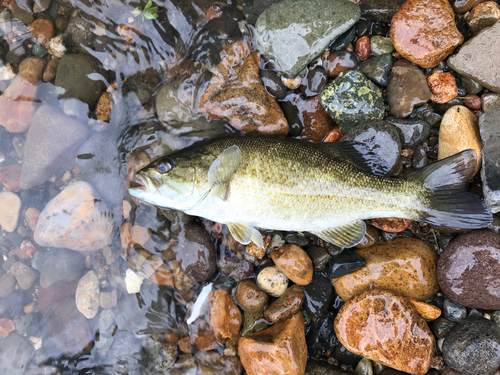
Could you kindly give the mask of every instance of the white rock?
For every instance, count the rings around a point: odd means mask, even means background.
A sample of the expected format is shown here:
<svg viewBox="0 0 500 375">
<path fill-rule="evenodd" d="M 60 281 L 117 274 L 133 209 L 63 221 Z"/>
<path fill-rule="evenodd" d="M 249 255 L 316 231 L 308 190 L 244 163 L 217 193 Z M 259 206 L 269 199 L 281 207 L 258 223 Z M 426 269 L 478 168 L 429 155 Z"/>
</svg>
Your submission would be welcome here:
<svg viewBox="0 0 500 375">
<path fill-rule="evenodd" d="M 97 276 L 93 270 L 88 272 L 79 280 L 76 292 L 76 305 L 78 309 L 87 319 L 91 319 L 95 317 L 99 309 L 100 301 L 100 294 L 99 281 Z"/>
<path fill-rule="evenodd" d="M 9 232 L 13 232 L 17 227 L 21 205 L 21 199 L 15 194 L 11 192 L 6 191 L 0 193 L 0 225 L 5 231 Z"/>
<path fill-rule="evenodd" d="M 132 269 L 128 268 L 126 271 L 125 283 L 127 291 L 130 294 L 135 294 L 140 292 L 140 289 L 143 282 L 144 278 L 135 273 Z"/>
</svg>

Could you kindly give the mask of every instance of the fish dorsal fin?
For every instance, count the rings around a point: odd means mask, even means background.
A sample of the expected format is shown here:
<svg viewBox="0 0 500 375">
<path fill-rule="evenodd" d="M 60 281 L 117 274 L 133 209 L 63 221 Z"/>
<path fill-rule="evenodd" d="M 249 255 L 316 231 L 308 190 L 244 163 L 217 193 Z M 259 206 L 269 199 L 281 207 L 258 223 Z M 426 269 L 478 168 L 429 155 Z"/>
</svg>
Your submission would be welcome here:
<svg viewBox="0 0 500 375">
<path fill-rule="evenodd" d="M 261 233 L 250 225 L 238 223 L 227 223 L 228 228 L 232 236 L 240 243 L 245 245 L 251 243 L 249 242 L 254 242 L 257 246 L 262 248 L 264 247 Z"/>
<path fill-rule="evenodd" d="M 235 172 L 240 165 L 242 160 L 242 155 L 241 150 L 237 145 L 233 145 L 222 152 L 210 166 L 208 174 L 208 182 L 213 195 L 219 196 L 222 200 L 226 200 L 229 196 L 230 188 L 229 184 L 232 177 Z"/>
<path fill-rule="evenodd" d="M 332 143 L 326 142 L 319 143 L 321 146 L 334 152 L 340 155 L 348 157 L 354 163 L 366 171 L 378 176 L 387 176 L 390 171 L 385 161 L 372 151 L 368 149 L 366 145 L 358 142 L 346 141 Z"/>
<path fill-rule="evenodd" d="M 356 220 L 344 225 L 326 229 L 320 232 L 310 232 L 312 233 L 320 238 L 325 241 L 333 244 L 342 248 L 347 248 L 352 247 L 358 244 L 362 239 L 366 231 L 366 225 L 364 221 L 360 220 Z"/>
</svg>

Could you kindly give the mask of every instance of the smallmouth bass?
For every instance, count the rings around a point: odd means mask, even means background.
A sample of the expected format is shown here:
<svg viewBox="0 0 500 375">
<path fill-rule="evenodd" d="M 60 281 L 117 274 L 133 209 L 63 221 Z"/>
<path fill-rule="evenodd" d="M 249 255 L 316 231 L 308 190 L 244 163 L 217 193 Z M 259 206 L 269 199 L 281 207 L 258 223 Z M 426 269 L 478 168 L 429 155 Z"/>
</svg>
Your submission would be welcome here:
<svg viewBox="0 0 500 375">
<path fill-rule="evenodd" d="M 158 159 L 135 174 L 139 186 L 128 189 L 131 195 L 156 206 L 171 208 L 227 225 L 234 238 L 242 244 L 253 242 L 262 248 L 262 236 L 256 228 L 276 230 L 308 232 L 340 247 L 352 247 L 361 241 L 366 230 L 365 219 L 390 217 L 411 219 L 441 226 L 471 229 L 487 227 L 492 223 L 492 214 L 482 201 L 465 190 L 477 164 L 474 150 L 468 150 L 430 165 L 423 169 L 404 178 L 385 178 L 386 171 L 379 158 L 362 144 L 351 142 L 329 143 L 310 143 L 289 138 L 258 135 L 232 135 L 201 142 Z"/>
</svg>

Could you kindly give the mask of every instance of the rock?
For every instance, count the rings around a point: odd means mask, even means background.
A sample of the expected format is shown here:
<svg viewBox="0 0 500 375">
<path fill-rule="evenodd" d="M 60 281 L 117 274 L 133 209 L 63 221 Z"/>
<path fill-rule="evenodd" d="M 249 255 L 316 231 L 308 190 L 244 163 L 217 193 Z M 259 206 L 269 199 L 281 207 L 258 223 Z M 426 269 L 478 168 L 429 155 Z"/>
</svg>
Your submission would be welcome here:
<svg viewBox="0 0 500 375">
<path fill-rule="evenodd" d="M 7 191 L 3 191 L 5 192 L 0 192 L 0 206 L 3 208 L 0 211 L 0 226 L 4 231 L 9 232 L 14 232 L 17 227 L 19 216 L 20 211 L 22 203 L 20 198 L 14 193 Z"/>
<path fill-rule="evenodd" d="M 262 312 L 267 305 L 269 297 L 266 293 L 261 290 L 254 281 L 250 280 L 245 280 L 239 282 L 235 292 L 235 296 L 236 300 L 243 310 L 253 313 Z"/>
<path fill-rule="evenodd" d="M 384 218 L 370 219 L 370 224 L 376 228 L 382 230 L 386 232 L 395 233 L 399 233 L 403 231 L 409 227 L 412 222 L 411 220 L 391 217 L 389 218 Z"/>
<path fill-rule="evenodd" d="M 213 330 L 216 339 L 220 341 L 227 338 L 234 339 L 238 337 L 242 321 L 241 313 L 231 296 L 226 290 L 217 290 L 210 293 L 209 300 L 209 312 L 210 324 Z"/>
<path fill-rule="evenodd" d="M 361 13 L 362 17 L 367 18 L 372 21 L 379 22 L 391 22 L 392 18 L 396 13 L 400 7 L 404 4 L 405 0 L 362 0 L 358 3 L 361 9 Z"/>
<path fill-rule="evenodd" d="M 332 280 L 336 293 L 345 301 L 349 300 L 371 288 L 379 288 L 400 294 L 420 300 L 425 300 L 433 296 L 439 289 L 436 272 L 437 253 L 425 242 L 415 238 L 400 238 L 390 242 L 380 242 L 367 249 L 357 249 L 353 251 L 367 262 L 365 267 L 347 275 Z"/>
<path fill-rule="evenodd" d="M 6 297 L 7 296 L 14 291 L 15 286 L 16 284 L 16 280 L 13 274 L 11 273 L 5 273 L 7 274 L 0 275 L 0 298 Z"/>
<path fill-rule="evenodd" d="M 420 69 L 409 62 L 405 60 L 399 60 L 393 65 L 387 89 L 387 98 L 390 108 L 390 113 L 399 117 L 409 117 L 415 107 L 423 104 L 432 98 L 432 94 L 428 87 L 425 76 Z"/>
<path fill-rule="evenodd" d="M 323 271 L 331 258 L 331 257 L 328 253 L 324 247 L 312 245 L 307 248 L 307 252 L 313 263 L 313 267 L 315 272 L 319 272 Z"/>
<path fill-rule="evenodd" d="M 467 17 L 467 24 L 470 30 L 474 33 L 479 31 L 486 27 L 494 25 L 500 18 L 500 6 L 496 2 L 492 1 L 486 1 L 476 6 L 472 9 Z"/>
<path fill-rule="evenodd" d="M 389 54 L 394 51 L 394 47 L 390 39 L 385 37 L 379 36 L 374 36 L 370 38 L 371 53 L 377 56 L 379 56 L 385 54 Z"/>
<path fill-rule="evenodd" d="M 238 347 L 241 362 L 248 375 L 266 374 L 273 375 L 285 374 L 294 375 L 300 375 L 304 374 L 307 361 L 307 348 L 304 330 L 305 332 L 304 320 L 301 313 L 298 313 L 288 320 L 277 324 L 263 331 L 246 335 L 239 340 Z"/>
<path fill-rule="evenodd" d="M 357 365 L 355 369 L 355 374 L 358 375 L 373 375 L 373 372 L 372 363 L 369 359 L 365 358 L 363 358 Z"/>
<path fill-rule="evenodd" d="M 305 86 L 301 86 L 301 88 L 306 97 L 310 97 L 318 95 L 326 84 L 328 80 L 327 79 L 327 74 L 325 69 L 320 65 L 315 66 L 315 67 L 308 71 L 305 78 L 306 84 Z"/>
<path fill-rule="evenodd" d="M 278 77 L 276 73 L 270 70 L 261 70 L 260 75 L 262 82 L 268 93 L 278 99 L 284 99 L 287 92 L 287 88 L 284 84 L 282 80 Z"/>
<path fill-rule="evenodd" d="M 389 54 L 381 54 L 365 61 L 360 64 L 360 70 L 365 76 L 378 85 L 385 87 L 388 85 L 389 79 L 389 75 L 391 71 L 393 63 L 392 60 L 392 56 Z"/>
<path fill-rule="evenodd" d="M 52 0 L 35 0 L 35 3 L 33 9 L 34 13 L 40 13 L 45 11 L 50 7 L 51 3 Z"/>
<path fill-rule="evenodd" d="M 464 44 L 458 53 L 450 57 L 447 62 L 449 67 L 461 75 L 476 81 L 485 87 L 495 92 L 500 93 L 500 76 L 497 68 L 500 64 L 500 46 L 493 42 L 500 37 L 500 23 L 498 22 L 492 26 L 485 28 Z"/>
<path fill-rule="evenodd" d="M 427 153 L 424 146 L 420 145 L 415 148 L 414 153 L 412 158 L 412 162 L 411 166 L 416 170 L 421 169 L 430 164 L 430 162 L 427 156 Z M 404 220 L 410 224 L 412 222 L 409 220 L 403 219 L 399 219 L 400 221 Z"/>
<path fill-rule="evenodd" d="M 483 318 L 469 318 L 458 324 L 445 339 L 443 345 L 443 357 L 446 363 L 461 374 L 466 375 L 484 374 L 485 375 L 493 375 L 500 366 L 500 328 L 490 321 Z"/>
<path fill-rule="evenodd" d="M 66 54 L 61 57 L 57 68 L 57 72 L 55 80 L 55 85 L 66 91 L 58 97 L 61 99 L 75 98 L 89 105 L 90 109 L 94 108 L 106 86 L 104 82 L 107 78 L 107 74 L 98 67 L 98 61 L 93 56 L 81 54 Z M 103 79 L 90 79 L 89 76 L 99 75 L 103 75 Z"/>
<path fill-rule="evenodd" d="M 326 86 L 320 96 L 320 103 L 328 114 L 339 124 L 342 131 L 343 131 L 353 124 L 365 121 L 383 119 L 384 109 L 382 94 L 379 88 L 377 87 L 360 72 L 356 70 L 341 72 L 336 79 Z"/>
<path fill-rule="evenodd" d="M 71 356 L 81 352 L 82 349 L 92 341 L 92 337 L 86 318 L 76 309 L 75 298 L 68 296 L 56 302 L 44 316 L 44 321 L 48 329 L 51 340 L 61 352 Z"/>
<path fill-rule="evenodd" d="M 12 192 L 16 192 L 20 190 L 20 177 L 22 168 L 22 164 L 12 164 L 4 167 L 0 167 L 0 181 L 4 186 L 8 190 Z"/>
<path fill-rule="evenodd" d="M 257 283 L 260 289 L 261 289 L 268 294 L 274 297 L 280 297 L 284 293 L 288 286 L 288 278 L 278 267 L 274 266 L 270 266 L 265 268 L 258 273 L 257 278 Z"/>
<path fill-rule="evenodd" d="M 49 42 L 54 35 L 54 25 L 50 20 L 46 19 L 37 19 L 29 25 L 29 32 L 33 34 L 37 41 L 39 43 L 44 46 L 48 46 Z"/>
<path fill-rule="evenodd" d="M 218 259 L 218 268 L 219 272 L 236 280 L 236 281 L 240 281 L 246 279 L 250 277 L 254 274 L 254 268 L 253 264 L 245 260 L 230 256 L 223 256 Z"/>
<path fill-rule="evenodd" d="M 416 375 L 423 375 L 429 370 L 434 352 L 434 338 L 426 323 L 419 315 L 411 303 L 404 298 L 390 292 L 374 289 L 367 291 L 344 304 L 340 309 L 335 321 L 335 331 L 341 343 L 350 351 L 387 366 Z"/>
<path fill-rule="evenodd" d="M 108 92 L 104 92 L 106 93 L 103 93 L 98 102 L 96 109 L 96 116 L 99 121 L 108 122 L 109 122 L 109 118 L 112 110 L 112 100 L 111 96 Z"/>
<path fill-rule="evenodd" d="M 209 234 L 203 227 L 198 224 L 190 222 L 185 224 L 178 234 L 174 235 L 167 244 L 167 250 L 174 253 L 177 261 L 181 266 L 185 274 L 189 277 L 198 282 L 205 281 L 209 279 L 216 270 L 216 256 L 215 248 Z"/>
<path fill-rule="evenodd" d="M 332 279 L 339 278 L 346 275 L 350 274 L 366 266 L 366 262 L 362 257 L 348 249 L 344 249 L 341 253 L 333 257 L 330 261 L 327 268 L 327 275 Z"/>
<path fill-rule="evenodd" d="M 303 128 L 298 137 L 300 138 L 317 142 L 321 141 L 334 127 L 334 123 L 332 119 L 325 111 L 319 101 L 320 96 L 316 96 L 306 100 L 298 100 L 297 104 L 298 114 L 302 124 Z"/>
<path fill-rule="evenodd" d="M 243 325 L 241 331 L 241 336 L 245 336 L 250 333 L 261 331 L 269 327 L 269 323 L 264 317 L 263 312 L 253 313 L 248 312 L 244 310 L 244 314 Z"/>
<path fill-rule="evenodd" d="M 500 269 L 500 235 L 483 230 L 475 231 L 461 235 L 448 246 L 440 257 L 438 264 L 438 281 L 441 288 L 448 297 L 464 306 L 489 310 L 500 309 L 500 292 L 496 287 L 498 283 L 498 273 Z"/>
<path fill-rule="evenodd" d="M 32 342 L 27 338 L 15 332 L 13 332 L 6 337 L 0 339 L 0 372 L 6 374 L 22 374 L 26 372 L 26 366 L 28 362 L 32 357 L 35 351 Z"/>
<path fill-rule="evenodd" d="M 355 51 L 359 58 L 363 61 L 367 59 L 370 55 L 371 51 L 370 38 L 367 36 L 363 36 L 356 41 L 355 50 Z"/>
<path fill-rule="evenodd" d="M 37 279 L 37 275 L 35 271 L 25 264 L 19 261 L 11 265 L 10 270 L 15 277 L 20 287 L 25 290 L 30 289 L 33 285 L 36 279 Z"/>
<path fill-rule="evenodd" d="M 447 0 L 410 0 L 405 2 L 391 20 L 391 28 L 390 30 L 391 40 L 397 52 L 406 59 L 424 68 L 432 68 L 447 57 L 455 48 L 463 42 L 464 38 L 455 25 L 455 19 L 453 10 Z"/>
<path fill-rule="evenodd" d="M 393 173 L 399 163 L 401 151 L 402 149 L 400 135 L 396 127 L 385 121 L 367 121 L 359 124 L 346 130 L 344 135 L 340 142 L 347 141 L 352 141 L 364 144 L 365 146 L 379 157 L 381 161 L 385 162 L 385 165 L 390 173 Z"/>
<path fill-rule="evenodd" d="M 500 107 L 500 94 L 497 94 L 489 92 L 490 93 L 484 93 L 481 97 L 481 105 L 484 112 L 487 112 L 499 107 Z"/>
<path fill-rule="evenodd" d="M 48 180 L 55 172 L 69 163 L 79 145 L 87 138 L 88 132 L 87 127 L 75 119 L 68 117 L 46 104 L 43 104 L 35 113 L 26 140 L 25 152 L 20 184 L 22 189 L 28 189 L 42 184 Z"/>
<path fill-rule="evenodd" d="M 50 255 L 43 263 L 40 273 L 40 284 L 42 288 L 49 289 L 61 288 L 69 284 L 73 281 L 79 279 L 85 266 L 85 259 L 80 254 L 67 250 L 57 250 Z"/>
<path fill-rule="evenodd" d="M 264 313 L 265 318 L 269 321 L 276 323 L 282 322 L 289 319 L 295 315 L 296 313 L 300 312 L 300 308 L 305 298 L 304 290 L 298 285 L 292 285 L 286 290 L 284 294 L 267 307 Z"/>
<path fill-rule="evenodd" d="M 311 282 L 313 273 L 314 271 L 312 262 L 310 258 L 304 250 L 297 246 L 292 244 L 286 244 L 275 250 L 271 251 L 270 256 L 273 260 L 276 266 L 290 279 L 295 283 L 299 285 L 306 285 Z"/>
<path fill-rule="evenodd" d="M 458 94 L 458 90 L 455 79 L 451 73 L 435 73 L 428 77 L 427 82 L 432 94 L 431 100 L 437 103 L 443 104 L 455 98 Z"/>
<path fill-rule="evenodd" d="M 430 132 L 431 128 L 427 122 L 417 118 L 403 119 L 395 117 L 390 117 L 385 120 L 393 125 L 400 131 L 401 137 L 402 148 L 404 149 L 414 147 L 420 144 L 429 137 Z"/>
<path fill-rule="evenodd" d="M 459 14 L 465 13 L 473 8 L 485 0 L 452 0 L 450 2 L 455 12 Z"/>
<path fill-rule="evenodd" d="M 71 37 L 73 44 L 79 48 L 86 47 L 90 47 L 92 43 L 96 36 L 93 31 L 91 31 L 93 27 L 91 23 L 85 20 L 81 11 L 73 13 L 67 27 L 67 32 Z"/>
<path fill-rule="evenodd" d="M 213 75 L 207 90 L 203 95 L 200 103 L 199 110 L 207 119 L 226 118 L 232 126 L 241 131 L 286 135 L 288 131 L 288 125 L 282 111 L 274 98 L 266 92 L 259 75 L 259 62 L 258 53 L 252 50 L 249 44 L 245 42 L 235 42 L 227 46 L 221 54 L 223 57 L 220 63 L 212 69 Z M 256 106 L 261 109 L 258 114 L 254 111 Z M 239 98 L 235 103 L 234 98 Z"/>
<path fill-rule="evenodd" d="M 425 303 L 426 302 L 419 301 L 412 298 L 408 298 L 419 314 L 426 322 L 429 322 L 434 320 L 440 317 L 441 313 L 441 310 L 437 307 L 433 305 Z"/>
<path fill-rule="evenodd" d="M 468 94 L 475 94 L 473 95 L 480 93 L 483 88 L 479 83 L 469 78 L 460 76 L 462 83 L 466 90 Z"/>
<path fill-rule="evenodd" d="M 481 99 L 479 96 L 475 95 L 467 95 L 462 99 L 463 101 L 463 103 L 467 108 L 472 109 L 481 109 Z"/>
<path fill-rule="evenodd" d="M 35 241 L 42 246 L 47 246 L 67 248 L 78 251 L 91 251 L 104 248 L 111 242 L 113 225 L 105 203 L 99 197 L 92 186 L 86 182 L 80 181 L 68 186 L 58 195 L 50 201 L 41 213 L 34 236 Z"/>
<path fill-rule="evenodd" d="M 302 80 L 300 76 L 298 76 L 294 78 L 288 78 L 282 77 L 282 81 L 286 87 L 292 90 L 298 89 L 300 87 L 301 83 Z"/>
<path fill-rule="evenodd" d="M 483 114 L 479 120 L 479 126 L 483 147 L 481 154 L 482 158 L 481 179 L 483 183 L 483 191 L 485 203 L 493 213 L 500 212 L 500 170 L 499 166 L 500 152 L 497 146 L 497 140 L 500 135 L 500 124 L 499 120 L 500 112 L 500 107 Z"/>
<path fill-rule="evenodd" d="M 66 51 L 66 47 L 65 47 L 63 38 L 63 34 L 60 34 L 50 40 L 49 47 L 50 54 L 54 57 L 59 59 L 61 58 L 65 55 Z"/>
<path fill-rule="evenodd" d="M 364 236 L 360 243 L 356 244 L 356 248 L 367 248 L 372 246 L 376 243 L 378 242 L 379 237 L 379 233 L 377 229 L 372 225 L 368 224 L 366 227 L 366 231 Z"/>
<path fill-rule="evenodd" d="M 5 318 L 1 318 L 0 321 L 0 338 L 6 337 L 7 336 L 12 332 L 14 331 L 15 327 L 14 323 L 12 320 Z"/>
<path fill-rule="evenodd" d="M 360 16 L 360 11 L 358 6 L 346 0 L 337 0 L 333 1 L 319 0 L 304 2 L 297 0 L 285 0 L 273 4 L 259 16 L 255 25 L 255 38 L 261 52 L 266 59 L 273 62 L 275 70 L 283 72 L 286 77 L 295 77 L 312 61 L 321 54 L 332 41 L 346 31 L 357 22 Z M 300 14 L 300 23 L 290 21 L 297 19 L 297 14 Z"/>
<path fill-rule="evenodd" d="M 148 336 L 147 336 L 143 343 L 143 347 L 145 351 L 149 356 L 147 363 L 147 369 L 152 373 L 165 373 L 174 363 L 177 357 L 177 345 L 173 343 L 163 343 Z"/>
<path fill-rule="evenodd" d="M 441 339 L 446 337 L 456 325 L 456 323 L 450 321 L 443 317 L 440 317 L 432 323 L 432 331 L 436 338 Z"/>
<path fill-rule="evenodd" d="M 100 303 L 100 299 L 99 294 L 100 290 L 99 285 L 99 281 L 95 272 L 91 270 L 89 271 L 79 280 L 75 298 L 76 298 L 76 305 L 78 309 L 87 319 L 91 319 L 95 317 L 99 309 Z"/>
<path fill-rule="evenodd" d="M 235 375 L 239 375 L 243 372 L 242 366 L 240 361 L 237 357 L 233 356 L 222 356 L 213 350 L 209 352 L 201 353 L 197 354 L 196 358 L 196 362 L 198 365 L 200 375 L 215 375 L 220 374 Z"/>
<path fill-rule="evenodd" d="M 470 110 L 463 106 L 454 106 L 447 110 L 441 121 L 439 136 L 438 161 L 468 149 L 473 149 L 477 157 L 477 163 L 475 173 L 478 171 L 481 165 L 481 152 L 482 144 L 478 124 L 478 120 Z"/>
<path fill-rule="evenodd" d="M 342 50 L 337 51 L 333 51 L 328 55 L 327 59 L 323 61 L 323 66 L 327 73 L 328 78 L 336 78 L 342 72 L 350 70 L 356 69 L 359 63 L 359 58 L 355 53 Z"/>
<path fill-rule="evenodd" d="M 455 322 L 459 322 L 463 320 L 467 317 L 467 308 L 453 301 L 448 298 L 445 298 L 443 304 L 443 317 L 450 321 Z"/>
<path fill-rule="evenodd" d="M 143 276 L 136 273 L 131 269 L 127 269 L 126 271 L 126 275 L 124 280 L 126 288 L 128 294 L 133 294 L 140 293 L 141 286 L 144 280 Z M 184 288 L 180 288 L 178 289 L 182 289 Z M 178 285 L 175 286 L 178 287 Z"/>
</svg>

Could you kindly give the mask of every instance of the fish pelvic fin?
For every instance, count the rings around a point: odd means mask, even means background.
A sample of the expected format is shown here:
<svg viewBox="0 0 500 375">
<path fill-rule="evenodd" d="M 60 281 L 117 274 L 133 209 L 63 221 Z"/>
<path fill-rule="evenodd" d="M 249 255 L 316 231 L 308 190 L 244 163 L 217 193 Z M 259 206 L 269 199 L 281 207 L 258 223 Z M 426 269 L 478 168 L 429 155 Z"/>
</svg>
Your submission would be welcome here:
<svg viewBox="0 0 500 375">
<path fill-rule="evenodd" d="M 230 192 L 230 181 L 233 175 L 240 165 L 243 159 L 241 150 L 237 145 L 233 145 L 222 152 L 210 166 L 208 174 L 208 183 L 213 194 L 225 201 L 229 198 Z"/>
<path fill-rule="evenodd" d="M 343 248 L 347 248 L 352 247 L 356 245 L 361 242 L 366 231 L 366 225 L 364 221 L 360 220 L 356 220 L 351 222 L 344 225 L 326 229 L 320 232 L 310 232 L 325 241 L 333 244 L 339 247 Z"/>
<path fill-rule="evenodd" d="M 228 228 L 232 236 L 240 243 L 246 245 L 250 243 L 250 242 L 254 242 L 259 248 L 264 248 L 262 235 L 259 231 L 251 226 L 246 224 L 236 223 L 227 223 Z"/>
<path fill-rule="evenodd" d="M 482 200 L 467 191 L 468 184 L 474 174 L 477 158 L 474 150 L 466 150 L 439 161 L 409 176 L 416 179 L 432 192 L 430 196 L 429 208 L 421 214 L 421 220 L 434 225 L 446 227 L 465 229 L 477 229 L 487 227 L 492 223 L 493 217 L 491 212 Z"/>
</svg>

